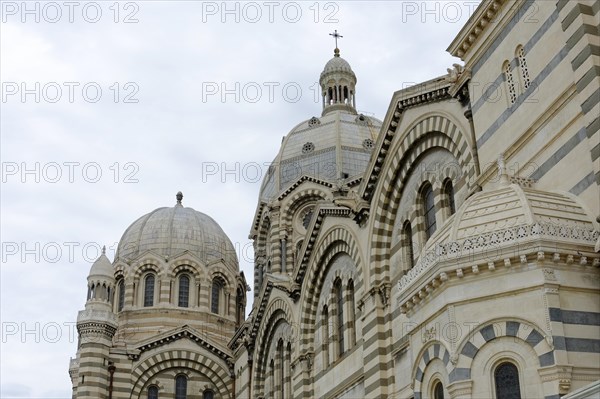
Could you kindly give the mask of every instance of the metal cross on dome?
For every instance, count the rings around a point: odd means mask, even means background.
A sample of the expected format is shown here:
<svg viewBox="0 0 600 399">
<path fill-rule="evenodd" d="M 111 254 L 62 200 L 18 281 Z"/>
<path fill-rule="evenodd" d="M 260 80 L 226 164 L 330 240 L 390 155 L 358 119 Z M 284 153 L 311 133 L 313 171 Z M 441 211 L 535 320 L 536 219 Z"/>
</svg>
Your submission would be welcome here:
<svg viewBox="0 0 600 399">
<path fill-rule="evenodd" d="M 328 34 L 333 37 L 334 37 L 335 41 L 335 47 L 338 48 L 338 42 L 337 44 L 338 38 L 343 38 L 343 36 L 339 34 L 338 33 L 336 29 L 333 33 Z"/>
</svg>

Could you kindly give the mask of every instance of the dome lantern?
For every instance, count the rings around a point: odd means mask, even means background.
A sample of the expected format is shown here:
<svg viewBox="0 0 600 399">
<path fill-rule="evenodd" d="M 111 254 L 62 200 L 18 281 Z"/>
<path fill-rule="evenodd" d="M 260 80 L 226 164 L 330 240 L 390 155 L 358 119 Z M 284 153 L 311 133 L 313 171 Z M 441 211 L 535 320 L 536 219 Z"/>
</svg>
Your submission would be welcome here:
<svg viewBox="0 0 600 399">
<path fill-rule="evenodd" d="M 93 307 L 91 308 L 111 311 L 114 294 L 115 284 L 114 270 L 112 265 L 106 254 L 106 247 L 104 246 L 101 254 L 93 264 L 91 268 L 87 279 L 88 283 L 88 291 L 86 308 Z"/>
<path fill-rule="evenodd" d="M 340 51 L 337 45 L 337 39 L 344 36 L 338 35 L 337 30 L 331 35 L 336 39 L 336 47 L 334 50 L 334 57 L 327 62 L 320 76 L 320 85 L 322 90 L 323 104 L 322 116 L 334 110 L 346 110 L 356 115 L 356 109 L 355 88 L 357 79 L 348 62 L 340 57 Z"/>
</svg>

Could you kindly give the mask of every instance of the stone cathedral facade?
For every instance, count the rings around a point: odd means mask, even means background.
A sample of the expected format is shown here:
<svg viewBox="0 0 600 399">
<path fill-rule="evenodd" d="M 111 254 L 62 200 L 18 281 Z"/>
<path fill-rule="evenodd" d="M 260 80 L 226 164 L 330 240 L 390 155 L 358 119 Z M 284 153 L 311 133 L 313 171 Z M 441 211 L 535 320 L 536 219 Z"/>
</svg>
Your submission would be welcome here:
<svg viewBox="0 0 600 399">
<path fill-rule="evenodd" d="M 600 51 L 600 2 L 583 0 L 522 1 L 484 0 L 447 49 L 462 61 L 442 76 L 394 93 L 383 120 L 357 113 L 357 76 L 337 48 L 320 75 L 323 98 L 322 112 L 299 123 L 287 134 L 263 182 L 250 230 L 255 252 L 254 287 L 247 284 L 229 238 L 212 218 L 184 205 L 179 192 L 175 206 L 156 209 L 136 220 L 123 234 L 113 263 L 103 254 L 90 269 L 86 306 L 77 317 L 80 344 L 69 368 L 74 398 L 214 399 L 237 398 L 465 398 L 596 398 L 600 396 Z M 244 318 L 246 291 L 253 290 L 250 316 Z"/>
</svg>

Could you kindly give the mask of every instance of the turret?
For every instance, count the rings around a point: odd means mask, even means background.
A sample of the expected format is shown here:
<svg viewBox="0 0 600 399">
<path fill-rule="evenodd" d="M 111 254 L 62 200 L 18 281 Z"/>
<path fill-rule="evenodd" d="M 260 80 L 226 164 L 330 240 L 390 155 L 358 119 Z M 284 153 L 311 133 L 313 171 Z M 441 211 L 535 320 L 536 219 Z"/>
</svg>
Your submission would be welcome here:
<svg viewBox="0 0 600 399">
<path fill-rule="evenodd" d="M 109 357 L 109 350 L 112 344 L 113 337 L 117 328 L 117 318 L 113 310 L 115 283 L 113 268 L 105 253 L 104 247 L 102 253 L 92 266 L 88 278 L 88 291 L 85 310 L 79 312 L 77 320 L 77 328 L 79 335 L 79 345 L 76 359 L 72 360 L 70 373 L 73 382 L 74 394 L 78 399 L 85 398 L 107 398 L 109 389 L 111 375 L 114 371 L 112 362 Z"/>
</svg>

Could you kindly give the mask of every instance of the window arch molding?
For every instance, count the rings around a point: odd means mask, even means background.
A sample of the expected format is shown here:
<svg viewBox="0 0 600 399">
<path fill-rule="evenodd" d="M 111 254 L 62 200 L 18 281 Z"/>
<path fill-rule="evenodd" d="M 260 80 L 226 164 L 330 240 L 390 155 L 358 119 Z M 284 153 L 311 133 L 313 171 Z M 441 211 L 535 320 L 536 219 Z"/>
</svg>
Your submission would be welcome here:
<svg viewBox="0 0 600 399">
<path fill-rule="evenodd" d="M 508 336 L 501 336 L 486 343 L 480 348 L 470 364 L 462 362 L 460 356 L 456 367 L 467 368 L 477 371 L 480 376 L 479 383 L 473 387 L 472 397 L 489 397 L 496 399 L 494 371 L 501 363 L 510 362 L 516 365 L 519 372 L 522 398 L 539 397 L 544 397 L 542 378 L 539 373 L 540 360 L 537 348 L 546 346 L 547 342 L 543 340 L 534 348 L 523 338 Z"/>
<path fill-rule="evenodd" d="M 144 286 L 146 276 L 151 273 L 155 275 L 154 307 L 158 302 L 159 296 L 159 283 L 164 276 L 157 260 L 156 263 L 150 263 L 155 261 L 153 260 L 147 261 L 141 262 L 135 269 L 133 276 L 133 303 L 135 307 L 144 308 Z"/>
</svg>

